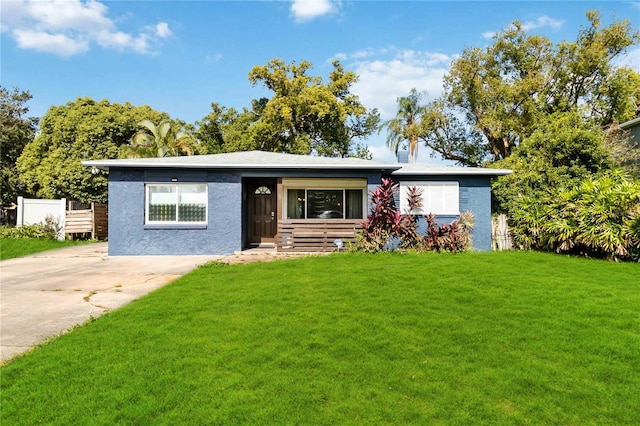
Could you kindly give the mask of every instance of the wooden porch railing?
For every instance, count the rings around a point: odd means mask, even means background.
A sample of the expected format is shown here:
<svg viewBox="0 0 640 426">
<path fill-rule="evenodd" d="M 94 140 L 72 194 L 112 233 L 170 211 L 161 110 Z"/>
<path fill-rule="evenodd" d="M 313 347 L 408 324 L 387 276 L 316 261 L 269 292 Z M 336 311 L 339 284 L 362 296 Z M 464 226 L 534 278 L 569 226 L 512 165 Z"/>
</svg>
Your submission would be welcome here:
<svg viewBox="0 0 640 426">
<path fill-rule="evenodd" d="M 329 220 L 315 219 L 301 220 L 303 219 L 288 219 L 278 221 L 276 240 L 277 250 L 283 252 L 319 252 L 336 251 L 337 247 L 334 243 L 335 239 L 340 239 L 346 244 L 354 240 L 357 232 L 361 229 L 361 220 L 355 219 L 333 219 Z"/>
</svg>

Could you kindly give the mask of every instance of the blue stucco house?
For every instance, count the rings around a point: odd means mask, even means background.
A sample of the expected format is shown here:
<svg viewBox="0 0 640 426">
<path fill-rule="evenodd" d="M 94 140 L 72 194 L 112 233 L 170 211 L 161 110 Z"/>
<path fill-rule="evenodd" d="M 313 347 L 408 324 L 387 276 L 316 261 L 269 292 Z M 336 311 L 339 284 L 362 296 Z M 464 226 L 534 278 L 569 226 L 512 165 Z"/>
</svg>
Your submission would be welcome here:
<svg viewBox="0 0 640 426">
<path fill-rule="evenodd" d="M 86 166 L 109 172 L 109 255 L 200 255 L 229 254 L 254 246 L 273 246 L 279 251 L 302 251 L 335 250 L 334 239 L 352 239 L 367 214 L 369 192 L 379 185 L 382 177 L 390 177 L 400 184 L 399 207 L 403 208 L 403 194 L 409 186 L 420 186 L 423 192 L 424 213 L 434 213 L 442 224 L 458 219 L 459 212 L 470 211 L 474 214 L 473 248 L 477 250 L 491 250 L 491 206 L 490 179 L 511 171 L 497 169 L 429 166 L 420 164 L 391 164 L 352 158 L 332 158 L 254 151 L 208 155 L 135 159 L 95 160 L 82 162 Z"/>
</svg>

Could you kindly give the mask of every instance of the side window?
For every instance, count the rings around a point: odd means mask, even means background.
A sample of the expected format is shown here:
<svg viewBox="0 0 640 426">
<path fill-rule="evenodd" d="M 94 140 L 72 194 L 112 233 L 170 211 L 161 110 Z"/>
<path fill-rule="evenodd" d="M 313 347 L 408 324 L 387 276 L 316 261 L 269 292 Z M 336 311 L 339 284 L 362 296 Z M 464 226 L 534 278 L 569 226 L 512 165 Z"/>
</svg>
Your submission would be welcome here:
<svg viewBox="0 0 640 426">
<path fill-rule="evenodd" d="M 146 191 L 145 214 L 145 223 L 150 224 L 175 223 L 206 223 L 208 202 L 207 191 L 207 184 L 146 184 Z"/>
<path fill-rule="evenodd" d="M 422 208 L 409 212 L 412 214 L 425 215 L 425 214 L 448 215 L 459 215 L 459 186 L 458 182 L 441 182 L 437 181 L 431 182 L 401 182 L 400 187 L 400 208 L 402 213 L 408 212 L 408 205 L 407 201 L 409 188 L 416 187 L 422 191 Z"/>
</svg>

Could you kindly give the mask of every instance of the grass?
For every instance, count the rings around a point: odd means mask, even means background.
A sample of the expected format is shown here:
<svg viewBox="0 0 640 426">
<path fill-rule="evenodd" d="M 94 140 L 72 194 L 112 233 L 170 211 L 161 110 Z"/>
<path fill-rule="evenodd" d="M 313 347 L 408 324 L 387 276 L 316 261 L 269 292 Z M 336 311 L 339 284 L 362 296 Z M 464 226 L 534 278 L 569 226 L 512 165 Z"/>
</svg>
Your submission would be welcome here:
<svg viewBox="0 0 640 426">
<path fill-rule="evenodd" d="M 0 238 L 0 260 L 5 260 L 54 249 L 85 243 L 88 241 L 78 240 L 69 240 L 61 241 L 50 239 L 20 238 L 16 239 L 6 238 Z"/>
<path fill-rule="evenodd" d="M 515 425 L 524 424 L 581 425 L 638 424 L 640 409 L 640 268 L 638 264 L 620 264 L 537 253 L 508 252 L 448 255 L 383 254 L 377 255 L 345 254 L 277 262 L 236 265 L 210 264 L 131 304 L 91 322 L 2 367 L 2 424 L 319 424 L 466 424 Z"/>
</svg>

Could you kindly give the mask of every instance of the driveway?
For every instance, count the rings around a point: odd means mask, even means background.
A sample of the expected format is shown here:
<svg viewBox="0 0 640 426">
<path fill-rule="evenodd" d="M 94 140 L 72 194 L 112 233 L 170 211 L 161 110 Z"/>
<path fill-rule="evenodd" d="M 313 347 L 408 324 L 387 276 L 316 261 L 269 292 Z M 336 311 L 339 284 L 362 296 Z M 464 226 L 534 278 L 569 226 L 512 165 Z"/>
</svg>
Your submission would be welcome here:
<svg viewBox="0 0 640 426">
<path fill-rule="evenodd" d="M 46 340 L 113 309 L 120 307 L 174 280 L 208 261 L 221 259 L 221 256 L 129 256 L 107 257 L 107 243 L 92 243 L 55 250 L 0 262 L 0 364 Z"/>
</svg>

